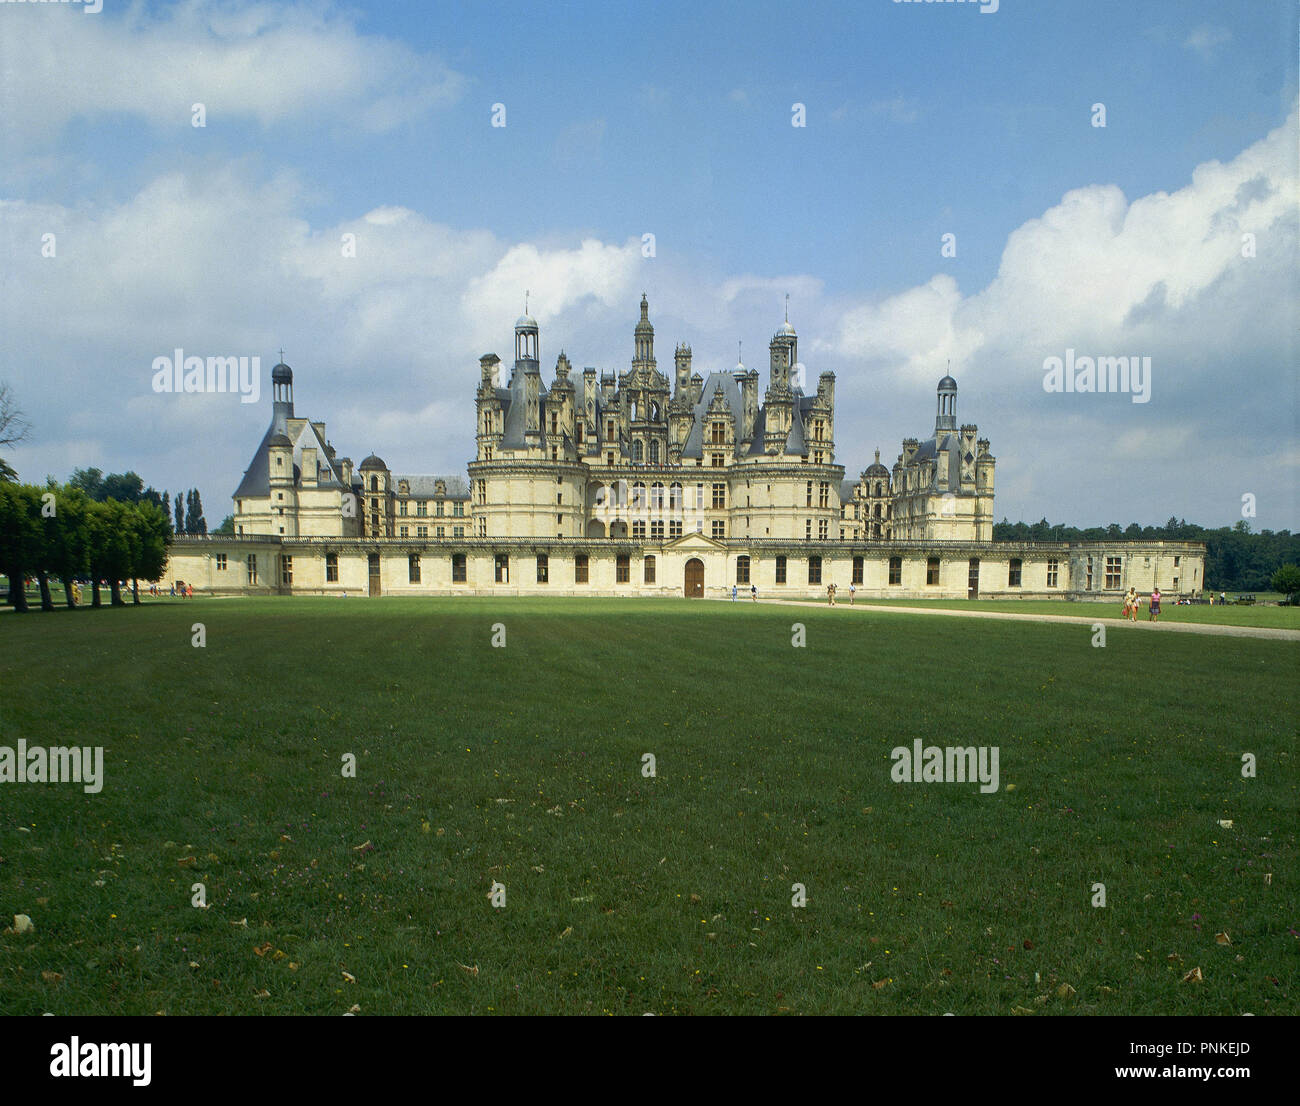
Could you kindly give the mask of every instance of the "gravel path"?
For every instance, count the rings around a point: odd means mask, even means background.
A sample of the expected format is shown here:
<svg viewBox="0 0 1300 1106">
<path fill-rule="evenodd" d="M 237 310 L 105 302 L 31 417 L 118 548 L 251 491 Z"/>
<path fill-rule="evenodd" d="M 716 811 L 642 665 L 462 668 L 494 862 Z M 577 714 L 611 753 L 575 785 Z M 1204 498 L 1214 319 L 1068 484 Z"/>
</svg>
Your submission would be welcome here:
<svg viewBox="0 0 1300 1106">
<path fill-rule="evenodd" d="M 1278 641 L 1300 641 L 1300 630 L 1193 623 L 1140 621 L 1133 623 L 1102 617 L 1094 618 L 1064 615 L 1024 614 L 980 610 L 864 604 L 860 607 L 837 601 L 835 609 L 892 613 L 1070 624 L 1090 626 L 1099 622 L 1118 633 L 1127 631 L 1173 633 L 1192 633 L 1255 638 Z M 829 607 L 825 601 L 760 599 L 760 603 L 812 607 Z"/>
</svg>

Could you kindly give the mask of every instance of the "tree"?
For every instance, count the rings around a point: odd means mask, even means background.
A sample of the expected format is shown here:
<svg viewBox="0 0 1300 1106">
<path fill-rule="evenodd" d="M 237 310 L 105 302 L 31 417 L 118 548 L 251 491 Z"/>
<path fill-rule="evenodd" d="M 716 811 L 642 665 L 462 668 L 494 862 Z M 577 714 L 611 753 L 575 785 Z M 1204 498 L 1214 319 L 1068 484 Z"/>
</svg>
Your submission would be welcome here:
<svg viewBox="0 0 1300 1106">
<path fill-rule="evenodd" d="M 186 493 L 185 533 L 193 535 L 206 534 L 207 530 L 206 522 L 203 517 L 200 495 L 198 489 L 195 488 Z"/>
<path fill-rule="evenodd" d="M 104 478 L 100 499 L 112 499 L 124 503 L 137 503 L 143 495 L 143 479 L 133 471 L 120 474 L 110 474 Z"/>
<path fill-rule="evenodd" d="M 26 597 L 26 575 L 38 560 L 43 542 L 40 523 L 39 500 L 35 494 L 38 489 L 3 480 L 0 484 L 0 568 L 9 578 L 9 601 L 17 612 L 28 611 Z"/>
<path fill-rule="evenodd" d="M 104 480 L 103 471 L 93 467 L 85 469 L 75 469 L 68 482 L 69 486 L 81 491 L 92 500 L 99 501 L 103 499 L 102 491 Z"/>
<path fill-rule="evenodd" d="M 217 529 L 213 531 L 214 534 L 231 535 L 235 535 L 234 519 L 234 515 L 227 515 Z"/>
<path fill-rule="evenodd" d="M 1288 604 L 1293 605 L 1300 603 L 1300 567 L 1295 564 L 1284 564 L 1273 573 L 1270 579 L 1272 589 L 1284 595 Z"/>
<path fill-rule="evenodd" d="M 0 382 L 0 448 L 11 447 L 26 439 L 31 426 L 23 414 L 11 389 L 7 383 Z M 16 483 L 18 474 L 6 461 L 0 459 L 0 482 Z"/>
<path fill-rule="evenodd" d="M 174 503 L 175 524 L 174 528 L 174 532 L 178 535 L 185 533 L 185 521 L 184 508 L 182 502 L 181 494 L 177 493 Z"/>
</svg>

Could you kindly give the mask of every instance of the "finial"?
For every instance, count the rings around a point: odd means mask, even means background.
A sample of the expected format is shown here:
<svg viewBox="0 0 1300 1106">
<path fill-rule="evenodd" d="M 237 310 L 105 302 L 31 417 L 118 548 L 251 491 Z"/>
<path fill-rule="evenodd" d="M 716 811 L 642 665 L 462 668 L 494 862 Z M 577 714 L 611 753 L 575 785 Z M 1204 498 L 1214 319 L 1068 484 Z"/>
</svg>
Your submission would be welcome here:
<svg viewBox="0 0 1300 1106">
<path fill-rule="evenodd" d="M 528 309 L 529 291 L 530 290 L 526 289 L 525 296 L 525 315 L 529 314 L 528 313 Z"/>
<path fill-rule="evenodd" d="M 879 464 L 880 452 L 879 448 L 876 448 L 874 452 L 875 456 L 875 462 Z"/>
<path fill-rule="evenodd" d="M 743 342 L 742 340 L 738 340 L 738 363 L 743 364 L 743 358 L 742 354 Z"/>
<path fill-rule="evenodd" d="M 785 322 L 788 323 L 788 307 L 790 295 L 787 292 L 785 295 Z"/>
<path fill-rule="evenodd" d="M 279 351 L 279 361 L 282 365 L 284 362 L 284 352 L 282 346 Z"/>
</svg>

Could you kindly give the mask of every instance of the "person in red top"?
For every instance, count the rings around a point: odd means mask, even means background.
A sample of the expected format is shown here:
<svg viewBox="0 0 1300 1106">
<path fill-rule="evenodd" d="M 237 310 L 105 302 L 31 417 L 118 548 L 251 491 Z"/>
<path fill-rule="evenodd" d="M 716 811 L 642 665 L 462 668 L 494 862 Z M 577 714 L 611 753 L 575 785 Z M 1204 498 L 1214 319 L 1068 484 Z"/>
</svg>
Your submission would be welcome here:
<svg viewBox="0 0 1300 1106">
<path fill-rule="evenodd" d="M 1157 621 L 1160 613 L 1161 595 L 1157 584 L 1151 594 L 1149 606 L 1149 621 Z"/>
</svg>

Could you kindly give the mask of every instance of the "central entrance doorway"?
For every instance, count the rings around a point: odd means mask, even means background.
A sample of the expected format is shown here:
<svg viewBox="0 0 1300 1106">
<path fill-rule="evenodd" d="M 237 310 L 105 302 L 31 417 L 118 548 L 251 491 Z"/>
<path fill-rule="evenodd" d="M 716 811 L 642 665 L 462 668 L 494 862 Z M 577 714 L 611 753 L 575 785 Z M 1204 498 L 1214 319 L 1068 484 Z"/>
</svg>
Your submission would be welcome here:
<svg viewBox="0 0 1300 1106">
<path fill-rule="evenodd" d="M 685 564 L 685 574 L 684 595 L 689 598 L 704 597 L 704 564 L 699 558 L 691 558 Z"/>
<path fill-rule="evenodd" d="M 369 596 L 374 597 L 380 596 L 381 592 L 380 575 L 380 556 L 376 553 L 371 553 L 368 558 L 368 570 Z"/>
</svg>

